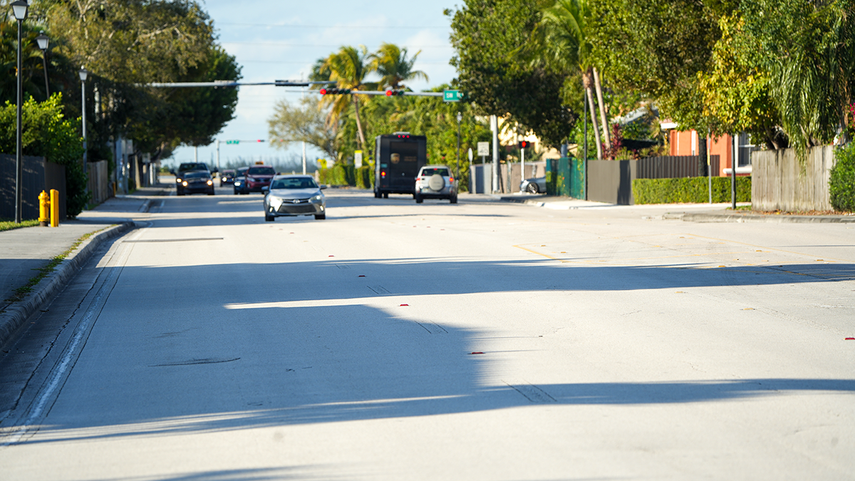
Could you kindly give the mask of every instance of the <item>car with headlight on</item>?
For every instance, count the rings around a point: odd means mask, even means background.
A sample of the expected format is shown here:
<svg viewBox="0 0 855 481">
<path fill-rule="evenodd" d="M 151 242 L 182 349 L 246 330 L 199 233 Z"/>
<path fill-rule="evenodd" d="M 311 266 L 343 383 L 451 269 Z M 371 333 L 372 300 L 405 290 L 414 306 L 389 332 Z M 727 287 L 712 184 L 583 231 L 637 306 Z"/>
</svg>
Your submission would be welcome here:
<svg viewBox="0 0 855 481">
<path fill-rule="evenodd" d="M 221 187 L 225 184 L 233 184 L 235 179 L 235 171 L 231 169 L 226 169 L 221 172 L 219 176 L 219 182 Z"/>
<path fill-rule="evenodd" d="M 323 187 L 319 186 L 311 175 L 277 175 L 271 180 L 269 188 L 264 186 L 263 191 L 265 195 L 263 202 L 265 221 L 274 221 L 277 216 L 289 216 L 314 215 L 315 219 L 325 219 L 326 208 L 325 203 L 325 197 L 322 191 Z"/>
<path fill-rule="evenodd" d="M 234 177 L 233 188 L 234 195 L 245 194 L 249 193 L 245 189 L 246 185 L 246 181 L 245 177 L 246 171 L 250 168 L 246 167 L 242 167 L 237 169 Z"/>
<path fill-rule="evenodd" d="M 213 180 L 209 171 L 192 171 L 186 172 L 177 177 L 176 184 L 177 189 L 176 194 L 181 197 L 186 194 L 199 193 L 205 193 L 213 196 L 215 192 Z"/>
<path fill-rule="evenodd" d="M 457 203 L 458 190 L 458 185 L 453 176 L 449 167 L 442 165 L 427 165 L 420 168 L 415 180 L 414 196 L 416 203 L 422 203 L 425 198 L 445 199 L 449 199 L 452 204 Z"/>
<path fill-rule="evenodd" d="M 246 171 L 243 191 L 248 192 L 262 192 L 262 187 L 269 187 L 272 179 L 276 174 L 275 168 L 269 166 L 257 165 L 253 165 Z"/>
</svg>

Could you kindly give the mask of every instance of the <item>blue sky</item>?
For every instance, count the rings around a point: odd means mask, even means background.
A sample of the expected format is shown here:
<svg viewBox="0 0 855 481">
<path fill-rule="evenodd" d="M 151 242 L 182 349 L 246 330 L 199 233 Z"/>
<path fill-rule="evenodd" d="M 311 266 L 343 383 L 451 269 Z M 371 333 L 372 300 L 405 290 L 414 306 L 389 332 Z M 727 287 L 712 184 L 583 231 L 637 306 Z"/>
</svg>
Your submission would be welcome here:
<svg viewBox="0 0 855 481">
<path fill-rule="evenodd" d="M 280 79 L 298 79 L 309 74 L 315 61 L 337 50 L 343 45 L 365 45 L 370 52 L 376 50 L 383 41 L 406 47 L 411 55 L 421 50 L 415 68 L 428 74 L 429 82 L 419 80 L 411 83 L 414 90 L 420 90 L 450 82 L 455 76 L 455 70 L 448 63 L 453 54 L 449 39 L 451 20 L 442 13 L 446 8 L 457 9 L 454 3 L 437 1 L 401 2 L 394 6 L 380 2 L 352 1 L 286 2 L 271 0 L 239 1 L 199 0 L 213 20 L 221 44 L 242 66 L 243 82 L 268 82 Z M 240 88 L 236 116 L 216 138 L 223 140 L 267 139 L 267 120 L 272 115 L 274 104 L 280 99 L 297 102 L 302 94 L 301 89 L 269 86 L 246 86 Z M 275 149 L 266 143 L 227 145 L 221 141 L 220 150 L 221 163 L 236 157 L 301 157 L 301 146 L 295 143 L 287 150 Z M 194 148 L 183 147 L 176 150 L 167 163 L 193 161 Z M 216 144 L 198 148 L 199 161 L 210 162 L 216 160 Z M 307 156 L 311 161 L 321 155 L 310 148 Z"/>
</svg>

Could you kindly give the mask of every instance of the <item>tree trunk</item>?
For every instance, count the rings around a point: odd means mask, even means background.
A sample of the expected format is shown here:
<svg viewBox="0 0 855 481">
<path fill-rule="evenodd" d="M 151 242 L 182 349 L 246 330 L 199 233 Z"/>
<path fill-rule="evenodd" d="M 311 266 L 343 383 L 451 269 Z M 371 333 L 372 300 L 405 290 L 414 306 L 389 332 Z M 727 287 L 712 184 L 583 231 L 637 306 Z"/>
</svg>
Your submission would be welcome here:
<svg viewBox="0 0 855 481">
<path fill-rule="evenodd" d="M 708 151 L 707 138 L 704 134 L 698 133 L 698 152 L 697 152 L 699 156 L 698 175 L 702 177 L 707 176 L 707 169 L 711 167 L 707 164 L 708 156 L 707 149 Z"/>
<path fill-rule="evenodd" d="M 365 147 L 366 143 L 361 124 L 359 109 L 358 95 L 353 95 L 355 110 L 355 116 L 359 138 L 361 145 L 361 150 L 367 153 L 367 149 Z"/>
<path fill-rule="evenodd" d="M 589 110 L 591 117 L 595 137 L 595 141 L 597 149 L 597 159 L 602 161 L 603 155 L 602 146 L 599 133 L 599 128 L 596 117 L 596 112 L 595 114 L 596 107 L 594 103 L 592 90 L 588 87 L 586 90 L 589 104 L 590 108 Z"/>
<path fill-rule="evenodd" d="M 599 104 L 600 114 L 603 131 L 605 145 L 607 149 L 611 150 L 609 126 L 606 115 L 601 86 L 597 69 L 593 68 L 593 73 L 594 85 L 597 95 L 597 99 Z"/>
</svg>

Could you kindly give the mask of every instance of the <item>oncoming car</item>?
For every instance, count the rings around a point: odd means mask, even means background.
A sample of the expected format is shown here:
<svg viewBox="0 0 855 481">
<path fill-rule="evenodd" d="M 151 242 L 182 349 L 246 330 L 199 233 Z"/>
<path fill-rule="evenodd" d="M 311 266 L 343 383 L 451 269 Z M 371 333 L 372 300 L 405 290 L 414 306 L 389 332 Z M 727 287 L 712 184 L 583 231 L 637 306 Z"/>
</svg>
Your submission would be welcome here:
<svg viewBox="0 0 855 481">
<path fill-rule="evenodd" d="M 186 172 L 177 178 L 176 186 L 177 188 L 176 195 L 181 196 L 186 194 L 199 193 L 205 193 L 209 195 L 214 195 L 215 191 L 212 178 L 209 172 L 205 171 L 193 171 Z"/>
<path fill-rule="evenodd" d="M 276 173 L 275 169 L 272 167 L 260 165 L 253 165 L 246 172 L 243 188 L 243 192 L 262 192 L 264 187 L 269 186 L 272 179 Z"/>
<path fill-rule="evenodd" d="M 325 198 L 321 188 L 315 181 L 313 177 L 305 175 L 276 175 L 271 181 L 269 189 L 264 186 L 263 191 L 265 195 L 263 202 L 265 221 L 274 221 L 276 216 L 285 216 L 314 215 L 315 219 L 325 219 Z"/>
<path fill-rule="evenodd" d="M 449 199 L 452 204 L 457 203 L 458 188 L 457 183 L 451 174 L 450 168 L 443 165 L 428 165 L 420 168 L 415 180 L 415 185 L 414 196 L 416 203 L 422 203 L 425 198 Z"/>
</svg>

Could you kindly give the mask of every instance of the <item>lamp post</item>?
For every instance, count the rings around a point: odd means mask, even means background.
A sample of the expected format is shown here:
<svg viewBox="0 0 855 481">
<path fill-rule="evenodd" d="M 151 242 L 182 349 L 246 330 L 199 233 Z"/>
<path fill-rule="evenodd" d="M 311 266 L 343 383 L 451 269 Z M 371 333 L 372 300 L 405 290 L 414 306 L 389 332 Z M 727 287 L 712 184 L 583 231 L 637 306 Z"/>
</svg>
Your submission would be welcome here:
<svg viewBox="0 0 855 481">
<path fill-rule="evenodd" d="M 456 118 L 458 126 L 457 139 L 457 159 L 456 172 L 455 176 L 459 185 L 459 181 L 460 173 L 459 175 L 460 153 L 461 135 L 460 130 L 460 126 L 462 119 L 462 113 L 458 112 Z"/>
<path fill-rule="evenodd" d="M 16 197 L 15 206 L 15 223 L 21 223 L 22 215 L 22 177 L 23 173 L 22 164 L 22 56 L 21 49 L 22 23 L 26 19 L 28 10 L 28 2 L 23 0 L 18 0 L 11 4 L 14 16 L 18 22 L 17 43 L 17 98 L 16 96 L 17 110 L 16 141 L 16 182 L 15 193 Z"/>
<path fill-rule="evenodd" d="M 82 125 L 83 147 L 83 172 L 85 176 L 87 172 L 87 149 L 86 118 L 85 95 L 85 82 L 88 76 L 88 72 L 83 65 L 78 73 L 82 84 Z M 87 189 L 88 191 L 88 184 Z"/>
<path fill-rule="evenodd" d="M 50 97 L 49 87 L 47 66 L 46 61 L 46 55 L 50 40 L 48 36 L 41 32 L 39 36 L 35 37 L 39 48 L 43 53 L 43 64 L 45 83 L 45 90 L 46 98 Z"/>
</svg>

